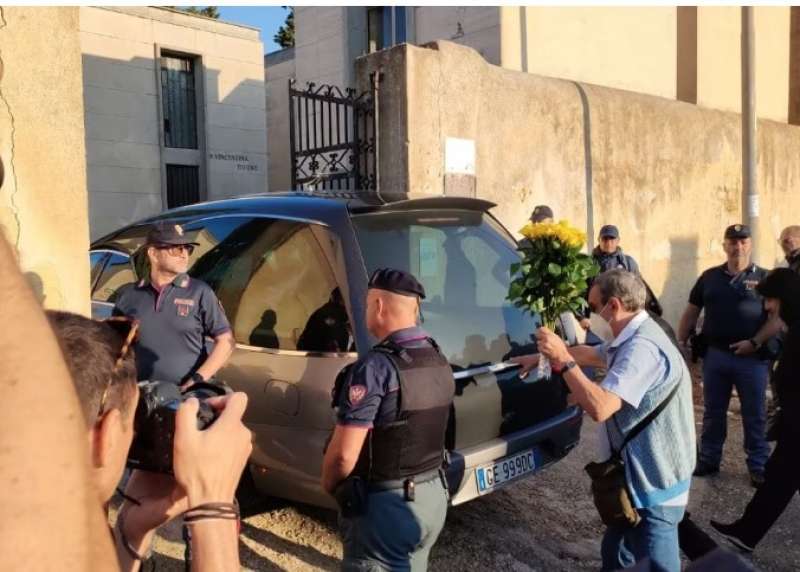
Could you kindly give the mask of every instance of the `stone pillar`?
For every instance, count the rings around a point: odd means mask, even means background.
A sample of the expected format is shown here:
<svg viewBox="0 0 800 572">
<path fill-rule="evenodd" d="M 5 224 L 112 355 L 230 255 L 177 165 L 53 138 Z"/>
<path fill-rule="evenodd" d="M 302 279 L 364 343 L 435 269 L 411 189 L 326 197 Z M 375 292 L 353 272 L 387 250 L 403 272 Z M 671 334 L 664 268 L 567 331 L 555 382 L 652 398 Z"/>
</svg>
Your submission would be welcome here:
<svg viewBox="0 0 800 572">
<path fill-rule="evenodd" d="M 46 308 L 57 308 L 88 314 L 90 307 L 88 251 L 89 240 L 82 86 L 82 64 L 78 30 L 79 18 L 77 7 L 1 7 L 0 12 L 0 159 L 2 163 L 3 180 L 0 187 L 0 229 L 15 251 L 21 268 L 38 298 Z"/>
</svg>

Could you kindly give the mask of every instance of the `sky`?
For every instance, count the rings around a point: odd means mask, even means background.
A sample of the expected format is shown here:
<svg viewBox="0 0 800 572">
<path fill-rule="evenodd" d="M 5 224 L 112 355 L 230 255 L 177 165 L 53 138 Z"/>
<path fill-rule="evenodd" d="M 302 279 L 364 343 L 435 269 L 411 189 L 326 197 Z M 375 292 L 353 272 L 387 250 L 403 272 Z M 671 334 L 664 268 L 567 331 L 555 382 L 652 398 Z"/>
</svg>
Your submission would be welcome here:
<svg viewBox="0 0 800 572">
<path fill-rule="evenodd" d="M 265 53 L 270 53 L 282 49 L 273 40 L 273 36 L 284 22 L 289 11 L 280 6 L 218 6 L 221 20 L 251 26 L 261 29 L 261 39 L 263 43 Z"/>
</svg>

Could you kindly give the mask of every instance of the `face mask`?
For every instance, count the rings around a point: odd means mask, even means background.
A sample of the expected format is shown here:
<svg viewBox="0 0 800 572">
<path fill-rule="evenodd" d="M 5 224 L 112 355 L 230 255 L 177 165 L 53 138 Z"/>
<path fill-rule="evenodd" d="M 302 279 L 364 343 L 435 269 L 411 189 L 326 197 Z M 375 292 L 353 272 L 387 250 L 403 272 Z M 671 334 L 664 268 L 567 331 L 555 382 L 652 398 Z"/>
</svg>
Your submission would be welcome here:
<svg viewBox="0 0 800 572">
<path fill-rule="evenodd" d="M 608 321 L 601 316 L 602 313 L 608 305 L 607 303 L 598 313 L 591 313 L 589 318 L 590 324 L 590 331 L 602 340 L 602 341 L 607 343 L 612 341 L 615 337 Z"/>
</svg>

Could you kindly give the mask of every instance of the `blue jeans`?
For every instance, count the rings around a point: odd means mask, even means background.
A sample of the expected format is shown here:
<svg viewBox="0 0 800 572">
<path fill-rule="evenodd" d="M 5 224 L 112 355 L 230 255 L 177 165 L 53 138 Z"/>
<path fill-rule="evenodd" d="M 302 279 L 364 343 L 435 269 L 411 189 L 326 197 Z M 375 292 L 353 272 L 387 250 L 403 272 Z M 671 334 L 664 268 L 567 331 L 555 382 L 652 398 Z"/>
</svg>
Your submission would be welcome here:
<svg viewBox="0 0 800 572">
<path fill-rule="evenodd" d="M 742 419 L 744 434 L 744 447 L 747 457 L 747 466 L 750 471 L 763 472 L 770 450 L 765 438 L 766 412 L 766 389 L 768 381 L 768 362 L 749 356 L 737 356 L 729 352 L 710 347 L 703 361 L 704 405 L 703 425 L 699 455 L 700 461 L 713 466 L 718 466 L 721 462 L 723 447 L 727 433 L 727 415 L 732 389 L 735 385 L 741 404 Z"/>
<path fill-rule="evenodd" d="M 652 572 L 681 572 L 678 535 L 678 525 L 684 516 L 685 506 L 656 506 L 645 509 L 636 509 L 642 519 L 636 527 L 628 528 L 608 527 L 603 538 L 601 549 L 603 572 L 617 570 L 631 566 L 648 558 Z"/>
</svg>

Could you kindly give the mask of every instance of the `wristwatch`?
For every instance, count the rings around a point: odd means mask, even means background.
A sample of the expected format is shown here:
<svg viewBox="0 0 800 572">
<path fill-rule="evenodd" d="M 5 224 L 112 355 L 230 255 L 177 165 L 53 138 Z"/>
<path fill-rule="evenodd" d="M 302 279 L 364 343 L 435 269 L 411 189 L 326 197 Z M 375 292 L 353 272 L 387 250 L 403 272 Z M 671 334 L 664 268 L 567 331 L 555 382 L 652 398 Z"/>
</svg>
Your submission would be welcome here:
<svg viewBox="0 0 800 572">
<path fill-rule="evenodd" d="M 206 380 L 203 376 L 203 375 L 198 372 L 193 373 L 189 378 L 192 382 L 197 383 L 202 383 L 206 382 Z"/>
<path fill-rule="evenodd" d="M 761 346 L 763 344 L 761 344 L 754 338 L 750 338 L 748 341 L 751 343 L 755 350 L 758 350 Z"/>
<path fill-rule="evenodd" d="M 563 364 L 561 371 L 562 375 L 568 371 L 573 368 L 577 366 L 576 361 L 575 363 L 574 359 Z"/>
</svg>

